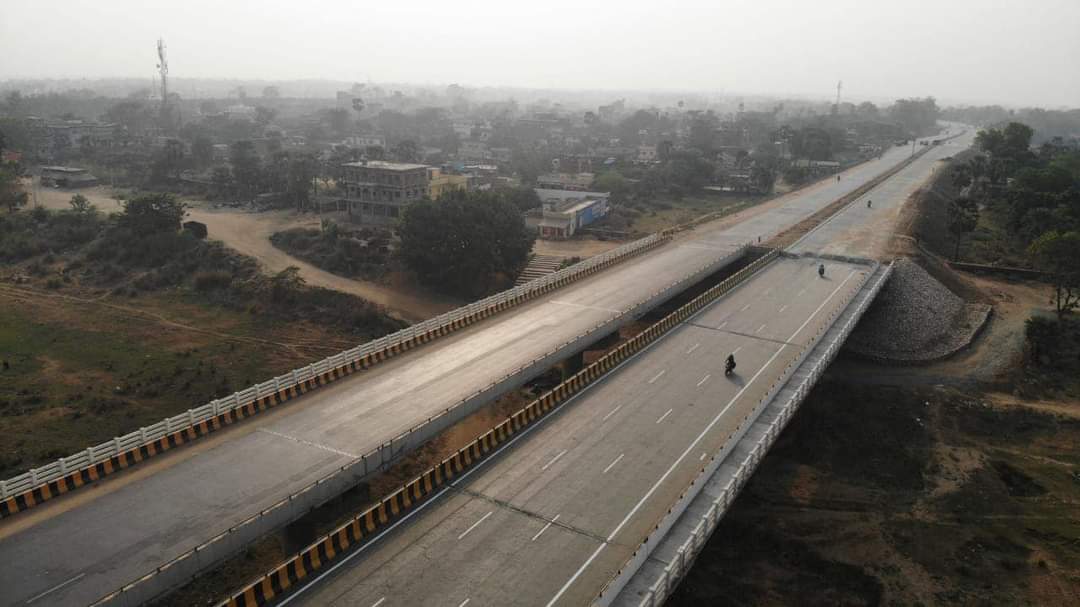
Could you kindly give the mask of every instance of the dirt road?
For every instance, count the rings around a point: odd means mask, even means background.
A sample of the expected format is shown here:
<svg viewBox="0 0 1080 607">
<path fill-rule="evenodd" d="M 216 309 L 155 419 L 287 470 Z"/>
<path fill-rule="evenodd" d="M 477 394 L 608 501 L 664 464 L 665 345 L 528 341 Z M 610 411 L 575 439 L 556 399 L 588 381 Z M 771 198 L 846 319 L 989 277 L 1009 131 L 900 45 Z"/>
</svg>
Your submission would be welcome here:
<svg viewBox="0 0 1080 607">
<path fill-rule="evenodd" d="M 385 307 L 405 320 L 413 322 L 429 318 L 454 308 L 460 303 L 410 287 L 390 286 L 347 278 L 330 273 L 289 255 L 271 244 L 269 238 L 274 232 L 293 227 L 308 226 L 317 227 L 320 219 L 316 216 L 298 215 L 291 211 L 275 211 L 256 213 L 233 210 L 215 210 L 195 206 L 188 211 L 188 219 L 205 223 L 208 227 L 209 238 L 221 241 L 230 247 L 257 260 L 268 273 L 276 273 L 290 266 L 298 267 L 307 284 L 353 294 Z"/>
<path fill-rule="evenodd" d="M 461 305 L 459 302 L 409 286 L 386 285 L 342 277 L 325 271 L 289 255 L 273 246 L 268 238 L 274 232 L 293 227 L 318 226 L 320 218 L 286 211 L 255 213 L 229 209 L 217 210 L 195 203 L 188 211 L 188 219 L 203 222 L 208 226 L 209 236 L 244 254 L 257 259 L 267 273 L 276 273 L 290 266 L 299 266 L 301 276 L 311 285 L 349 293 L 386 307 L 390 313 L 411 322 L 427 319 Z M 35 178 L 34 184 L 26 183 L 38 205 L 55 210 L 70 209 L 69 201 L 74 194 L 82 194 L 103 213 L 123 211 L 121 202 L 113 198 L 113 190 L 105 185 L 72 190 L 38 186 Z"/>
</svg>

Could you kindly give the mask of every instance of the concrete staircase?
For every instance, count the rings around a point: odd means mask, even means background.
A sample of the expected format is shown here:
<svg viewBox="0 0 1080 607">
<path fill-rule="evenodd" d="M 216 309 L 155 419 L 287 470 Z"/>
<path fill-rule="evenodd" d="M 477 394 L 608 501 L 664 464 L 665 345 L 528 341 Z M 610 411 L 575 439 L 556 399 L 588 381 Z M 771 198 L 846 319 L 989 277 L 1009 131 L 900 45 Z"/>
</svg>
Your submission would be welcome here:
<svg viewBox="0 0 1080 607">
<path fill-rule="evenodd" d="M 518 286 L 535 279 L 558 271 L 563 261 L 561 257 L 545 255 L 534 255 L 526 266 L 519 275 L 514 286 Z"/>
</svg>

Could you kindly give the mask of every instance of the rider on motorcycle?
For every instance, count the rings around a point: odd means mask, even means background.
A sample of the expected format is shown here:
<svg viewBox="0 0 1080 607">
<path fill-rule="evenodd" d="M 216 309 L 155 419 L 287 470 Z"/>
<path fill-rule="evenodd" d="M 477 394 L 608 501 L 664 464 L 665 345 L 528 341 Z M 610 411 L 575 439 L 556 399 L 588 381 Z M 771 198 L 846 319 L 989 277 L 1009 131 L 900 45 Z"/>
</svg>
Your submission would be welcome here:
<svg viewBox="0 0 1080 607">
<path fill-rule="evenodd" d="M 729 354 L 726 360 L 725 367 L 725 373 L 730 374 L 735 369 L 736 365 L 734 354 Z"/>
</svg>

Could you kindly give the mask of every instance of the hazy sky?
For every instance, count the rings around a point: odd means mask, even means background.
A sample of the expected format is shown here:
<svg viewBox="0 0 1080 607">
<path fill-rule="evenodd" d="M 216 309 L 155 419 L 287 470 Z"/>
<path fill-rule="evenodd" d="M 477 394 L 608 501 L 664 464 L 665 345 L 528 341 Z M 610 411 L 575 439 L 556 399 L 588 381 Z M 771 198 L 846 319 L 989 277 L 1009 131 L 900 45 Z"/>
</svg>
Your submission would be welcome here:
<svg viewBox="0 0 1080 607">
<path fill-rule="evenodd" d="M 945 101 L 1080 106 L 1080 0 L 676 0 L 640 2 L 633 0 L 450 1 L 406 0 L 310 0 L 282 1 L 4 0 L 0 3 L 0 77 L 152 77 L 156 37 L 166 38 L 172 75 L 179 77 L 310 78 L 562 88 L 667 89 L 830 96 L 841 79 L 849 99 L 934 95 Z"/>
</svg>

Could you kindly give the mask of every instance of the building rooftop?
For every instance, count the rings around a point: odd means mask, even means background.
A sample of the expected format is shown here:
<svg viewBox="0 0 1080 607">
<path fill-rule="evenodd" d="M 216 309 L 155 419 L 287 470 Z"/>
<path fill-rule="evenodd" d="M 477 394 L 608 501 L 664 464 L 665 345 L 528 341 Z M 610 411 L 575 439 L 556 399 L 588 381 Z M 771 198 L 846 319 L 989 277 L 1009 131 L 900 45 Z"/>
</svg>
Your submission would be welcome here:
<svg viewBox="0 0 1080 607">
<path fill-rule="evenodd" d="M 359 162 L 352 162 L 343 164 L 342 166 L 351 167 L 364 167 L 395 171 L 406 171 L 420 169 L 427 169 L 429 165 L 409 163 L 403 163 L 384 161 L 363 161 Z"/>
<path fill-rule="evenodd" d="M 62 166 L 42 166 L 40 170 L 52 172 L 69 173 L 75 174 L 76 173 L 85 173 L 89 170 L 85 168 L 70 167 Z"/>
</svg>

